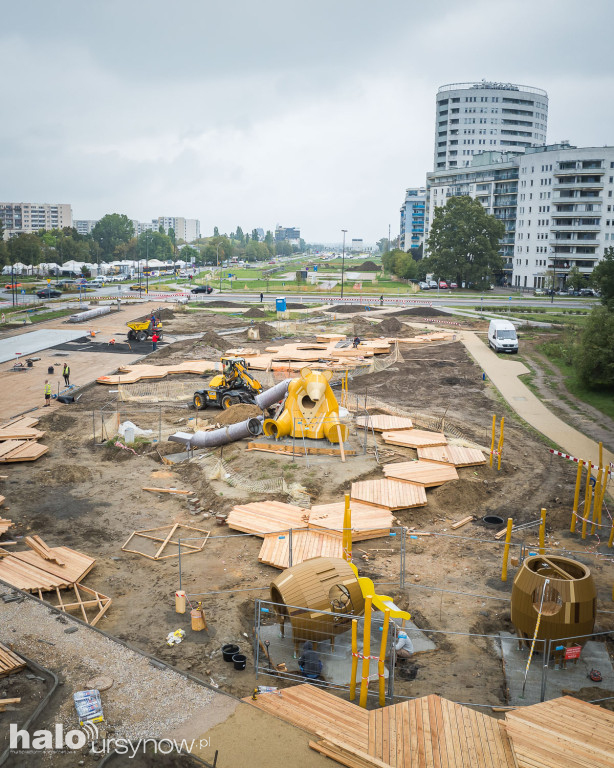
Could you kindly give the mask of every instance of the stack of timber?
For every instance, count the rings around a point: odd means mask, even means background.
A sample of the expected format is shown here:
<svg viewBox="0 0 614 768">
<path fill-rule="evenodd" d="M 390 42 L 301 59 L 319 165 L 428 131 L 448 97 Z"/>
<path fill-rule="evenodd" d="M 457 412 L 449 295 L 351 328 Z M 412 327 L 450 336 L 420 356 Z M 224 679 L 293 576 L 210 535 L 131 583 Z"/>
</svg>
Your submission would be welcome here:
<svg viewBox="0 0 614 768">
<path fill-rule="evenodd" d="M 603 708 L 568 696 L 507 712 L 503 726 L 512 744 L 518 768 L 610 768 L 614 768 L 614 713 Z"/>
<path fill-rule="evenodd" d="M 326 557 L 341 558 L 343 554 L 342 539 L 338 536 L 313 530 L 298 530 L 292 532 L 292 565 L 297 565 L 303 561 L 317 557 Z M 266 534 L 258 558 L 259 562 L 283 570 L 289 567 L 290 563 L 289 559 L 290 539 L 289 534 Z"/>
<path fill-rule="evenodd" d="M 418 457 L 422 460 L 448 464 L 452 464 L 456 467 L 464 467 L 481 465 L 486 464 L 486 458 L 482 452 L 477 449 L 454 445 L 444 445 L 435 447 L 418 447 Z"/>
<path fill-rule="evenodd" d="M 227 523 L 230 528 L 247 533 L 263 536 L 267 533 L 283 532 L 290 529 L 295 530 L 306 530 L 308 527 L 309 509 L 274 501 L 264 501 L 234 506 L 228 516 Z"/>
<path fill-rule="evenodd" d="M 354 501 L 351 504 L 352 541 L 360 541 L 388 536 L 393 523 L 393 517 L 389 509 L 380 506 L 369 505 Z M 328 531 L 341 538 L 342 536 L 345 505 L 344 501 L 329 504 L 312 506 L 309 515 L 308 524 L 310 529 Z"/>
<path fill-rule="evenodd" d="M 317 455 L 326 455 L 341 456 L 341 449 L 331 445 L 324 447 L 305 446 L 302 442 L 297 442 L 296 445 L 281 443 L 275 440 L 271 440 L 267 442 L 249 442 L 247 445 L 247 451 L 257 451 L 294 456 Z M 357 451 L 353 450 L 344 449 L 344 456 L 356 455 Z"/>
<path fill-rule="evenodd" d="M 447 439 L 443 433 L 438 433 L 424 430 L 412 429 L 407 429 L 403 430 L 385 431 L 382 436 L 385 443 L 388 444 L 414 448 L 418 448 L 430 446 L 442 446 L 447 444 Z"/>
<path fill-rule="evenodd" d="M 392 511 L 422 506 L 427 504 L 426 492 L 423 486 L 415 485 L 387 478 L 363 481 L 352 483 L 351 490 L 351 499 L 370 505 L 381 507 Z M 352 512 L 354 509 L 354 504 L 352 504 Z"/>
<path fill-rule="evenodd" d="M 11 526 L 12 528 L 13 522 L 9 519 L 7 519 L 0 517 L 0 536 L 6 532 Z"/>
<path fill-rule="evenodd" d="M 0 678 L 13 674 L 20 671 L 26 667 L 26 662 L 20 657 L 0 642 Z"/>
<path fill-rule="evenodd" d="M 0 441 L 13 440 L 34 440 L 42 438 L 46 433 L 35 428 L 35 426 L 38 422 L 38 419 L 30 417 L 21 417 L 0 425 Z"/>
<path fill-rule="evenodd" d="M 449 481 L 458 479 L 458 475 L 454 466 L 421 460 L 416 461 L 395 463 L 384 465 L 383 469 L 385 476 L 405 482 L 421 485 L 424 487 L 435 487 Z"/>
<path fill-rule="evenodd" d="M 48 446 L 40 445 L 36 441 L 24 440 L 7 440 L 4 442 L 0 443 L 0 463 L 30 461 L 34 461 L 48 451 Z"/>
<path fill-rule="evenodd" d="M 0 560 L 0 579 L 22 590 L 33 592 L 43 592 L 68 587 L 80 581 L 93 567 L 95 563 L 95 559 L 66 547 L 56 547 L 49 550 L 54 559 L 58 558 L 66 564 L 61 565 L 46 559 L 34 551 L 22 551 L 14 552 Z"/>
<path fill-rule="evenodd" d="M 357 416 L 356 421 L 357 427 L 362 428 L 372 429 L 377 432 L 386 432 L 411 429 L 413 426 L 412 419 L 405 417 L 400 417 L 384 414 L 375 414 L 373 415 L 361 415 Z"/>
</svg>

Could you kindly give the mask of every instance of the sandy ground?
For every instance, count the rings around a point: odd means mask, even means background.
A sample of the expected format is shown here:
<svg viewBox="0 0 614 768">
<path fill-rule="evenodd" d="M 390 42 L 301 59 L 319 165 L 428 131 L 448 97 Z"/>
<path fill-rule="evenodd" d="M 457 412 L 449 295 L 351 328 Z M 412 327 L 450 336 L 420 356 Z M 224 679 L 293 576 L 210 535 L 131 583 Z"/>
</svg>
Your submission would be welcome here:
<svg viewBox="0 0 614 768">
<path fill-rule="evenodd" d="M 139 448 L 136 455 L 108 445 L 97 447 L 92 439 L 92 416 L 114 397 L 106 387 L 88 386 L 78 403 L 45 413 L 39 427 L 46 430 L 50 452 L 36 463 L 7 466 L 8 480 L 3 485 L 16 537 L 35 532 L 52 545 L 64 544 L 96 557 L 97 564 L 84 583 L 113 598 L 113 605 L 101 622 L 101 628 L 238 696 L 249 695 L 256 681 L 253 671 L 254 596 L 266 598 L 269 582 L 280 572 L 257 562 L 261 541 L 253 537 L 211 538 L 202 552 L 183 558 L 182 586 L 191 594 L 201 593 L 210 631 L 195 633 L 189 630 L 189 615 L 176 615 L 173 594 L 180 584 L 177 559 L 155 562 L 120 549 L 132 531 L 179 522 L 212 531 L 212 536 L 233 534 L 201 514 L 192 516 L 184 498 L 142 491 L 143 486 L 177 487 L 194 490 L 205 514 L 228 511 L 234 503 L 264 498 L 209 479 L 199 463 L 165 467 L 156 449 L 168 453 L 170 444 Z M 419 627 L 430 630 L 439 650 L 417 660 L 417 678 L 411 682 L 397 679 L 396 692 L 405 696 L 438 692 L 455 701 L 491 704 L 505 703 L 505 678 L 492 639 L 444 633 L 494 634 L 511 628 L 508 602 L 515 569 L 504 584 L 500 579 L 502 545 L 492 543 L 492 532 L 480 519 L 489 513 L 521 523 L 538 519 L 541 506 L 547 508 L 549 545 L 571 550 L 592 568 L 598 587 L 598 610 L 611 610 L 612 557 L 592 557 L 599 541 L 571 536 L 568 532 L 576 466 L 549 453 L 546 445 L 501 404 L 498 395 L 460 343 L 432 347 L 400 345 L 404 360 L 379 373 L 356 378 L 349 388 L 359 397 L 367 396 L 425 418 L 444 417 L 467 437 L 481 445 L 489 445 L 492 413 L 506 416 L 504 459 L 500 473 L 486 466 L 459 470 L 459 480 L 428 491 L 428 507 L 400 512 L 397 516 L 402 525 L 443 535 L 408 539 L 405 589 L 399 588 L 399 538 L 369 541 L 359 548 L 369 553 L 368 562 L 360 558 L 361 573 L 391 585 L 381 588 L 411 613 Z M 354 478 L 382 477 L 372 452 L 343 464 L 335 458 L 299 460 L 245 451 L 243 443 L 224 448 L 223 457 L 232 468 L 255 481 L 281 476 L 306 487 L 314 504 L 340 500 Z M 155 428 L 161 418 L 165 434 L 184 427 L 190 411 L 177 407 L 154 408 L 131 403 L 122 407 L 122 414 L 144 428 Z M 236 642 L 248 657 L 248 670 L 239 673 L 222 661 L 220 649 L 225 642 Z M 164 641 L 168 632 L 181 627 L 189 634 L 180 646 L 169 648 Z M 456 532 L 461 538 L 448 539 L 451 523 L 473 513 L 477 520 Z M 537 533 L 533 530 L 513 537 L 513 555 L 521 543 L 534 544 Z M 416 458 L 413 450 L 397 448 L 386 460 Z M 598 628 L 613 629 L 613 614 L 599 613 Z M 330 325 L 331 331 L 347 326 L 347 321 Z M 259 729 L 254 715 L 246 728 Z M 275 678 L 259 678 L 261 683 L 276 684 Z M 210 594 L 228 589 L 246 591 Z"/>
</svg>

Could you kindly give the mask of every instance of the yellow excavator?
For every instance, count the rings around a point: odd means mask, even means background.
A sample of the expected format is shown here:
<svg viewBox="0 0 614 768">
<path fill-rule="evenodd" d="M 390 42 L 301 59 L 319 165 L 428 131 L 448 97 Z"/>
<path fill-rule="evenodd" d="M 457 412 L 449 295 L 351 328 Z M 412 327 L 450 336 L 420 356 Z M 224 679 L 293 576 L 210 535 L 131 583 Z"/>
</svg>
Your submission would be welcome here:
<svg viewBox="0 0 614 768">
<path fill-rule="evenodd" d="M 255 404 L 255 396 L 262 392 L 263 387 L 259 382 L 249 375 L 245 358 L 223 356 L 221 360 L 222 366 L 222 373 L 213 377 L 206 388 L 195 391 L 193 398 L 193 405 L 198 410 L 203 410 L 210 406 L 220 407 L 226 409 L 232 405 L 243 403 Z"/>
</svg>

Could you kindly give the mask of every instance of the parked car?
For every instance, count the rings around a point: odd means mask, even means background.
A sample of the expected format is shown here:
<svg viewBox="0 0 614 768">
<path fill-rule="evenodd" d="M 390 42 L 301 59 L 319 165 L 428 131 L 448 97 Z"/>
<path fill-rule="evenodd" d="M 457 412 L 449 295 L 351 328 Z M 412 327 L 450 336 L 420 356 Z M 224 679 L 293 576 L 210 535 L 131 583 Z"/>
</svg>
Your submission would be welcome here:
<svg viewBox="0 0 614 768">
<path fill-rule="evenodd" d="M 448 287 L 447 281 L 441 280 L 439 282 L 439 288 L 442 289 L 447 289 Z"/>
<path fill-rule="evenodd" d="M 418 285 L 421 290 L 427 290 L 429 289 L 429 285 L 428 283 L 424 281 L 420 281 Z"/>
<path fill-rule="evenodd" d="M 584 288 L 579 291 L 579 295 L 582 296 L 593 296 L 595 295 L 595 291 L 591 288 Z"/>
<path fill-rule="evenodd" d="M 144 285 L 138 284 L 134 284 L 130 286 L 129 290 L 134 291 L 142 291 L 147 290 L 146 286 Z"/>
<path fill-rule="evenodd" d="M 534 295 L 537 296 L 541 296 L 545 295 L 545 291 L 541 289 L 535 289 L 534 291 Z"/>
<path fill-rule="evenodd" d="M 44 288 L 36 292 L 36 296 L 39 298 L 56 298 L 62 295 L 61 291 L 51 288 Z"/>
<path fill-rule="evenodd" d="M 437 289 L 438 285 L 436 281 L 434 280 L 430 280 L 428 283 L 430 289 Z"/>
<path fill-rule="evenodd" d="M 454 289 L 458 288 L 458 287 L 457 283 L 454 282 L 450 282 L 452 283 L 449 283 L 449 288 Z"/>
<path fill-rule="evenodd" d="M 213 288 L 209 285 L 205 285 L 207 286 L 197 286 L 194 288 L 192 288 L 190 292 L 193 294 L 202 294 L 200 293 L 211 294 L 213 290 Z"/>
<path fill-rule="evenodd" d="M 14 283 L 16 284 L 6 284 L 5 287 L 6 290 L 11 290 L 14 288 L 21 288 L 23 284 L 19 283 Z"/>
</svg>

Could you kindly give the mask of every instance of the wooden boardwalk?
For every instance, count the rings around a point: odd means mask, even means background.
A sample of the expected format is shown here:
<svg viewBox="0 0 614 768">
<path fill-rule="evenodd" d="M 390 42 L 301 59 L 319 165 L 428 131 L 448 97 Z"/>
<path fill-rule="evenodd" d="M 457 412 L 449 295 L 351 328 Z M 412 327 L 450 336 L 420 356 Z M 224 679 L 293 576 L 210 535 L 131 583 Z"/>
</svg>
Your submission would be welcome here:
<svg viewBox="0 0 614 768">
<path fill-rule="evenodd" d="M 350 702 L 346 701 L 317 687 L 307 684 L 302 684 L 282 689 L 279 694 L 260 694 L 255 702 L 249 696 L 243 700 L 314 735 L 321 734 L 325 737 L 337 738 L 342 734 L 343 738 L 366 752 L 368 745 L 369 712 Z"/>
<path fill-rule="evenodd" d="M 418 448 L 418 455 L 419 459 L 433 462 L 453 464 L 456 467 L 461 467 L 474 466 L 486 464 L 486 458 L 481 450 L 461 446 L 447 445 L 448 446 L 428 447 L 424 447 Z"/>
<path fill-rule="evenodd" d="M 386 464 L 383 468 L 384 474 L 388 477 L 402 481 L 421 485 L 425 487 L 435 487 L 449 481 L 458 479 L 458 475 L 454 466 L 427 461 L 419 460 L 412 462 L 405 462 Z"/>
<path fill-rule="evenodd" d="M 391 511 L 427 505 L 427 499 L 424 487 L 386 478 L 363 481 L 352 483 L 350 497 L 366 504 L 383 507 Z"/>
<path fill-rule="evenodd" d="M 352 541 L 359 541 L 388 536 L 394 521 L 390 510 L 381 506 L 368 505 L 357 501 L 351 501 L 352 533 Z M 345 502 L 337 502 L 323 505 L 315 505 L 310 509 L 308 525 L 310 529 L 328 531 L 339 537 L 342 536 Z"/>
<path fill-rule="evenodd" d="M 241 505 L 237 505 L 233 507 L 227 519 L 227 523 L 230 528 L 244 532 L 262 536 L 267 533 L 274 533 L 290 529 L 297 530 L 305 530 L 308 526 L 309 510 L 304 508 L 275 501 L 264 501 Z"/>
<path fill-rule="evenodd" d="M 568 696 L 507 712 L 503 726 L 512 744 L 519 768 L 614 768 L 614 713 L 605 709 Z"/>
<path fill-rule="evenodd" d="M 342 540 L 340 536 L 314 530 L 300 530 L 292 532 L 292 565 L 296 565 L 306 560 L 316 557 L 328 557 L 341 558 L 343 554 Z M 259 562 L 284 570 L 289 567 L 289 550 L 290 538 L 288 534 L 266 534 L 258 558 Z"/>
<path fill-rule="evenodd" d="M 403 430 L 387 431 L 382 434 L 383 439 L 386 444 L 396 445 L 406 447 L 417 448 L 429 446 L 439 446 L 448 444 L 445 434 L 430 431 L 414 429 Z"/>
<path fill-rule="evenodd" d="M 400 417 L 384 414 L 373 414 L 368 418 L 363 415 L 356 417 L 356 423 L 357 427 L 362 428 L 369 427 L 375 431 L 380 432 L 411 429 L 413 425 L 411 418 Z"/>
</svg>

